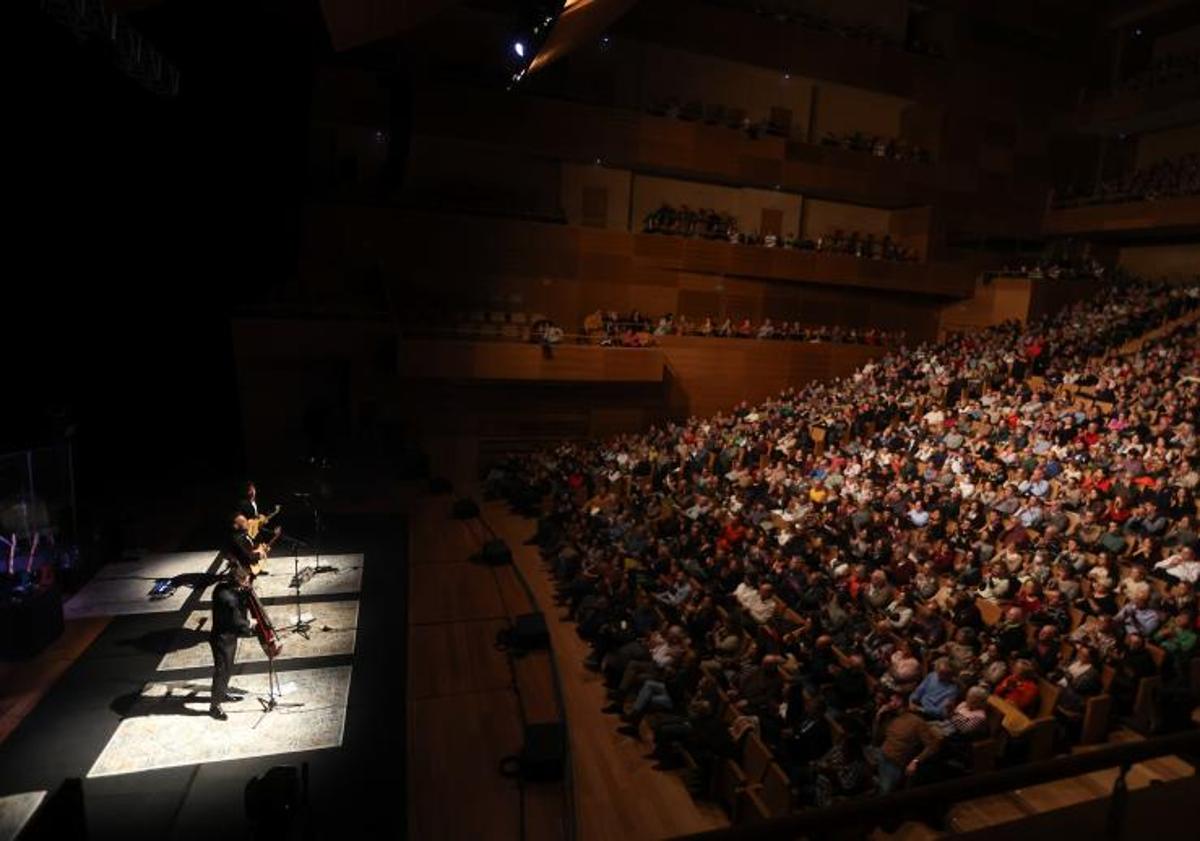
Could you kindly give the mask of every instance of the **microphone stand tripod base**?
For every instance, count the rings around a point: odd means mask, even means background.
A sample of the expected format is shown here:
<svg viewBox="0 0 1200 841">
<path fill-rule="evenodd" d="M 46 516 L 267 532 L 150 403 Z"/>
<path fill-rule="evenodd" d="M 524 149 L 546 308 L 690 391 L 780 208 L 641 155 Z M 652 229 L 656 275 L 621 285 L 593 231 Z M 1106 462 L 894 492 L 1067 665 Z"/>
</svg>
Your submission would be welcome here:
<svg viewBox="0 0 1200 841">
<path fill-rule="evenodd" d="M 266 697 L 260 695 L 257 699 L 262 707 L 263 713 L 268 713 L 281 708 L 297 708 L 305 706 L 304 702 L 281 702 L 280 698 L 295 691 L 296 687 L 294 683 L 290 683 L 281 686 L 274 665 L 274 658 L 269 658 L 268 663 L 268 693 Z"/>
</svg>

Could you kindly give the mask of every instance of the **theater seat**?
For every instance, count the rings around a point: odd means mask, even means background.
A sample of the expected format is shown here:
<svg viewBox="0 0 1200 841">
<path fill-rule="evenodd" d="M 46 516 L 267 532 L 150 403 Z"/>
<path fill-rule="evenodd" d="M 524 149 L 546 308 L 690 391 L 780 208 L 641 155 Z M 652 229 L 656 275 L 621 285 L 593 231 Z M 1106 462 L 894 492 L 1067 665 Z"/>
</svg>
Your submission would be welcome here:
<svg viewBox="0 0 1200 841">
<path fill-rule="evenodd" d="M 739 795 L 742 789 L 748 782 L 739 765 L 731 759 L 726 759 L 719 762 L 714 782 L 714 797 L 725 809 L 736 822 Z"/>
<path fill-rule="evenodd" d="M 738 825 L 757 824 L 768 820 L 771 816 L 770 811 L 757 790 L 752 788 L 742 790 L 738 796 L 734 818 L 734 823 Z"/>
<path fill-rule="evenodd" d="M 755 733 L 751 733 L 746 736 L 743 752 L 741 766 L 749 783 L 761 783 L 773 761 L 772 753 Z"/>
<path fill-rule="evenodd" d="M 788 814 L 792 811 L 793 803 L 791 783 L 787 775 L 777 763 L 771 762 L 762 781 L 761 797 L 770 815 L 774 817 Z"/>
</svg>

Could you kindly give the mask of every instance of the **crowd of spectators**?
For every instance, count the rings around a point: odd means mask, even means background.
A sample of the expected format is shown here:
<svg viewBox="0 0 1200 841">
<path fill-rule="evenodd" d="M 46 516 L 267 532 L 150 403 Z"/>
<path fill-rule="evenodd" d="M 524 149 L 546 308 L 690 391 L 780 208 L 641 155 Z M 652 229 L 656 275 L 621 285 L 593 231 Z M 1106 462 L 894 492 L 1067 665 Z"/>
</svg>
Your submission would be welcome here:
<svg viewBox="0 0 1200 841">
<path fill-rule="evenodd" d="M 744 108 L 736 108 L 714 103 L 704 103 L 698 100 L 683 101 L 675 96 L 653 104 L 649 109 L 650 113 L 691 122 L 704 122 L 711 125 L 723 125 L 743 131 L 752 139 L 768 136 L 791 137 L 790 111 L 786 118 L 773 116 L 757 120 L 753 119 Z M 858 152 L 892 160 L 932 163 L 932 154 L 923 147 L 894 138 L 854 131 L 837 133 L 827 131 L 821 138 L 820 145 Z"/>
<path fill-rule="evenodd" d="M 1076 188 L 1067 188 L 1056 193 L 1053 204 L 1057 207 L 1147 200 L 1200 194 L 1200 154 L 1192 153 L 1172 159 L 1165 159 L 1148 166 L 1138 169 L 1123 177 L 1102 182 L 1096 190 L 1084 190 Z"/>
<path fill-rule="evenodd" d="M 1133 277 L 1119 267 L 1111 269 L 1091 256 L 1078 258 L 1042 258 L 1005 265 L 1000 269 L 983 273 L 986 279 L 997 277 L 1021 277 L 1033 279 L 1083 279 L 1100 281 L 1106 279 L 1113 282 L 1131 281 Z"/>
<path fill-rule="evenodd" d="M 1200 51 L 1191 53 L 1168 55 L 1152 62 L 1149 67 L 1128 77 L 1117 86 L 1118 91 L 1144 90 L 1173 84 L 1197 76 L 1200 72 Z"/>
<path fill-rule="evenodd" d="M 860 258 L 900 262 L 918 261 L 919 256 L 914 250 L 893 239 L 888 233 L 879 238 L 873 233 L 864 233 L 857 231 L 846 233 L 839 229 L 818 238 L 815 242 L 804 241 L 794 247 L 816 250 L 820 252 L 840 253 Z"/>
<path fill-rule="evenodd" d="M 675 206 L 665 203 L 645 217 L 643 227 L 644 233 L 656 233 L 712 239 L 735 240 L 738 235 L 737 220 L 733 215 L 706 208 L 691 209 L 688 205 Z"/>
<path fill-rule="evenodd" d="M 790 112 L 787 119 L 769 117 L 762 119 L 753 119 L 744 108 L 728 106 L 716 103 L 704 103 L 698 100 L 683 101 L 673 97 L 654 103 L 649 109 L 650 113 L 691 122 L 704 122 L 710 125 L 724 125 L 730 128 L 740 130 L 753 140 L 768 135 L 787 138 L 791 136 Z"/>
<path fill-rule="evenodd" d="M 924 163 L 931 163 L 932 157 L 928 150 L 915 144 L 909 144 L 897 139 L 876 135 L 870 135 L 857 131 L 848 133 L 840 133 L 826 132 L 821 139 L 821 145 L 861 152 L 888 159 Z"/>
<path fill-rule="evenodd" d="M 905 331 L 887 331 L 879 329 L 805 324 L 799 321 L 782 320 L 775 323 L 770 317 L 755 325 L 749 318 L 719 318 L 690 319 L 685 315 L 666 314 L 655 319 L 635 310 L 627 314 L 620 314 L 614 311 L 597 310 L 586 317 L 583 324 L 583 334 L 605 345 L 643 347 L 653 345 L 657 336 L 695 336 L 721 338 L 738 338 L 889 346 L 903 343 Z"/>
<path fill-rule="evenodd" d="M 846 232 L 840 229 L 813 239 L 788 233 L 782 235 L 744 232 L 739 230 L 736 217 L 728 213 L 702 208 L 693 210 L 686 205 L 678 207 L 665 203 L 644 218 L 643 233 L 651 233 L 725 240 L 732 244 L 774 247 L 849 255 L 860 258 L 901 262 L 915 261 L 919 259 L 917 252 L 886 234 L 882 236 L 858 231 Z"/>
<path fill-rule="evenodd" d="M 695 336 L 721 338 L 745 338 L 889 346 L 903 343 L 905 331 L 888 331 L 872 327 L 863 328 L 809 324 L 798 321 L 765 319 L 753 324 L 749 318 L 716 318 L 690 319 L 684 315 L 667 314 L 656 318 L 645 315 L 636 310 L 627 313 L 598 309 L 584 317 L 579 333 L 568 334 L 563 327 L 544 315 L 499 310 L 458 313 L 452 325 L 443 327 L 432 326 L 428 321 L 413 324 L 404 330 L 411 335 L 444 335 L 448 333 L 471 339 L 499 339 L 553 345 L 569 342 L 588 343 L 620 347 L 647 347 L 656 344 L 656 338 L 664 336 Z"/>
<path fill-rule="evenodd" d="M 846 38 L 881 46 L 887 46 L 933 57 L 944 57 L 941 45 L 912 37 L 905 41 L 895 38 L 882 28 L 871 23 L 842 21 L 817 13 L 803 0 L 709 0 L 717 4 L 750 10 L 757 14 L 783 22 L 793 23 L 812 30 L 826 32 Z"/>
<path fill-rule="evenodd" d="M 721 773 L 752 744 L 763 744 L 788 775 L 800 805 L 826 805 L 833 800 L 971 772 L 980 744 L 1001 764 L 1035 758 L 1042 734 L 1062 749 L 1093 731 L 1093 701 L 1108 699 L 1100 739 L 1111 723 L 1142 715 L 1142 679 L 1159 679 L 1163 686 L 1147 729 L 1180 727 L 1195 706 L 1197 492 L 1200 470 L 1195 424 L 1200 407 L 1200 369 L 1195 311 L 1200 289 L 1135 285 L 1113 287 L 1026 327 L 1015 323 L 895 352 L 838 381 L 812 383 L 759 404 L 599 442 L 564 444 L 541 454 L 515 456 L 489 473 L 487 489 L 540 521 L 535 541 L 558 582 L 560 601 L 593 651 L 586 665 L 602 674 L 623 735 L 650 740 L 663 768 L 688 767 L 697 781 Z"/>
</svg>

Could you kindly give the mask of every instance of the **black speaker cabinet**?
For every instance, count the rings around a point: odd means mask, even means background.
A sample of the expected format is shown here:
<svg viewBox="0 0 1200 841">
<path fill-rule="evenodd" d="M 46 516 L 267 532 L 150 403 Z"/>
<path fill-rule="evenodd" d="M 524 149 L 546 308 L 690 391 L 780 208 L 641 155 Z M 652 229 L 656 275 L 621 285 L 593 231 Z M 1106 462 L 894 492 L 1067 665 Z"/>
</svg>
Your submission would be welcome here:
<svg viewBox="0 0 1200 841">
<path fill-rule="evenodd" d="M 463 520 L 475 518 L 479 516 L 479 508 L 476 502 L 469 498 L 464 497 L 455 501 L 452 507 L 452 516 L 454 519 Z"/>
<path fill-rule="evenodd" d="M 512 636 L 514 648 L 527 651 L 549 647 L 549 635 L 543 613 L 537 612 L 517 616 L 514 622 Z"/>
<path fill-rule="evenodd" d="M 490 565 L 499 566 L 510 564 L 514 561 L 511 550 L 503 540 L 497 539 L 491 539 L 484 544 L 481 551 L 481 558 L 483 562 Z"/>
<path fill-rule="evenodd" d="M 524 733 L 524 745 L 520 757 L 520 773 L 523 779 L 530 781 L 557 781 L 563 778 L 565 770 L 565 728 L 561 721 L 526 725 Z"/>
<path fill-rule="evenodd" d="M 61 595 L 56 587 L 36 589 L 23 598 L 10 600 L 0 606 L 0 659 L 23 659 L 35 656 L 61 635 L 64 629 L 64 620 Z"/>
</svg>

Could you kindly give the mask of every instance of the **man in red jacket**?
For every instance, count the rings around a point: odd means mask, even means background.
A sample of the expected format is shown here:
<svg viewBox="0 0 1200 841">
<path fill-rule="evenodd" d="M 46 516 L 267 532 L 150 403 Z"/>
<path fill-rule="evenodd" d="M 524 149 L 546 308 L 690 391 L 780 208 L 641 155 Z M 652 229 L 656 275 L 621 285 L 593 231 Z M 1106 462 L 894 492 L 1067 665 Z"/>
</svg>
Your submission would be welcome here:
<svg viewBox="0 0 1200 841">
<path fill-rule="evenodd" d="M 1015 665 L 1013 674 L 1005 678 L 996 686 L 994 694 L 1016 707 L 1027 715 L 1033 715 L 1036 711 L 1040 695 L 1039 685 L 1036 679 L 1033 664 L 1027 660 L 1018 660 Z"/>
</svg>

